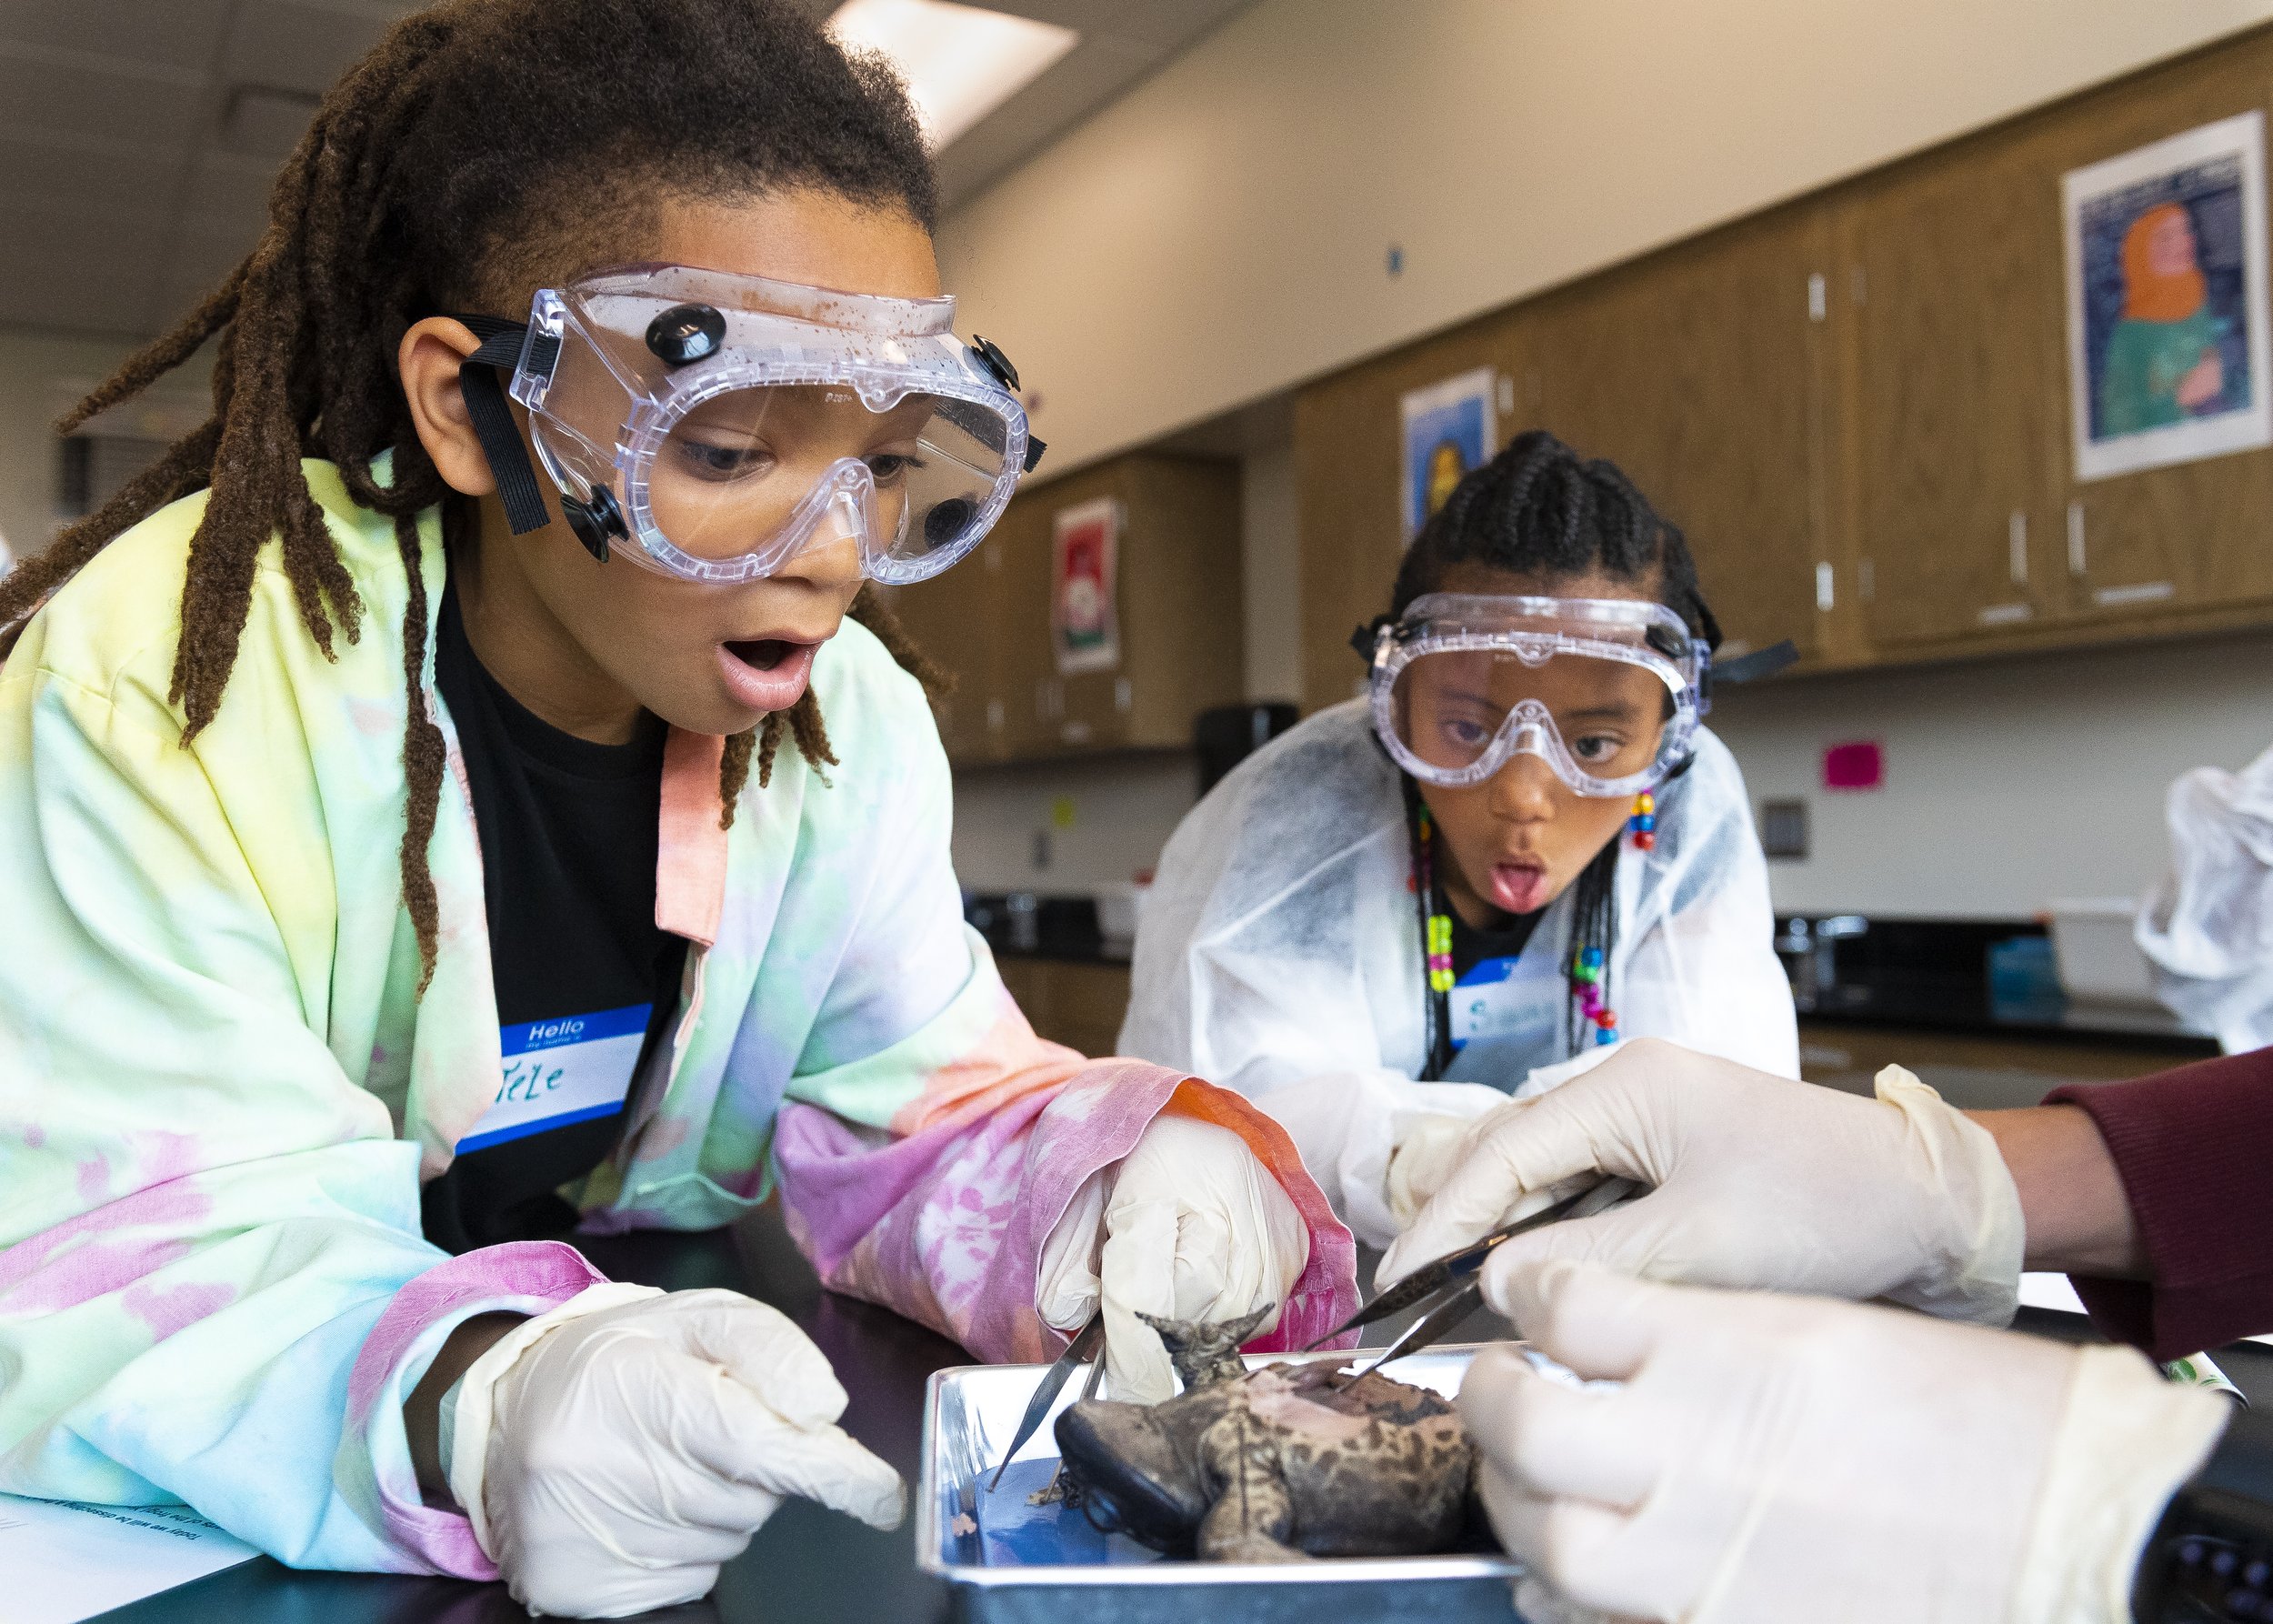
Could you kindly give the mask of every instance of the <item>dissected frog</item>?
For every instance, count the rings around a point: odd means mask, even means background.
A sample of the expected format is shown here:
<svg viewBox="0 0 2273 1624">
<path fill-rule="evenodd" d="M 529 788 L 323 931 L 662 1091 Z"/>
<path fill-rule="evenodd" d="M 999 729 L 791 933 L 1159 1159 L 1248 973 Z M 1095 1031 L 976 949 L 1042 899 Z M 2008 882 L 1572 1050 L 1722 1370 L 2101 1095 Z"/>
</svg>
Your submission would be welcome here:
<svg viewBox="0 0 2273 1624">
<path fill-rule="evenodd" d="M 1172 1555 L 1236 1562 L 1299 1561 L 1311 1557 L 1372 1557 L 1433 1553 L 1461 1548 L 1482 1521 L 1471 1503 L 1475 1453 L 1452 1407 L 1438 1394 L 1369 1372 L 1352 1379 L 1332 1361 L 1275 1364 L 1249 1372 L 1237 1351 L 1269 1315 L 1269 1306 L 1242 1319 L 1216 1323 L 1143 1318 L 1161 1335 L 1185 1390 L 1157 1406 L 1085 1399 L 1062 1412 L 1055 1423 L 1067 1498 L 1098 1525 Z"/>
</svg>

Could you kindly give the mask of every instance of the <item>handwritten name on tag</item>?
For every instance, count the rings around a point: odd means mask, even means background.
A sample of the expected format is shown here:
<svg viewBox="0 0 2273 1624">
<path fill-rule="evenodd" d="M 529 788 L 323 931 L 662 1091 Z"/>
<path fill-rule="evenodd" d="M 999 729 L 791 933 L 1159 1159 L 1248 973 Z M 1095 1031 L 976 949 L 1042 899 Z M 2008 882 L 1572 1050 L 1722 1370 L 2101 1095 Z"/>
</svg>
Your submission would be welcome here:
<svg viewBox="0 0 2273 1624">
<path fill-rule="evenodd" d="M 624 1108 L 653 1006 L 641 1004 L 593 1013 L 506 1026 L 501 1031 L 502 1070 L 496 1100 L 456 1147 L 458 1155 L 618 1112 Z"/>
<path fill-rule="evenodd" d="M 1447 1000 L 1452 1044 L 1456 1051 L 1477 1041 L 1547 1041 L 1558 1028 L 1567 989 L 1546 965 L 1543 954 L 1522 958 L 1496 957 L 1479 961 L 1452 990 Z"/>
</svg>

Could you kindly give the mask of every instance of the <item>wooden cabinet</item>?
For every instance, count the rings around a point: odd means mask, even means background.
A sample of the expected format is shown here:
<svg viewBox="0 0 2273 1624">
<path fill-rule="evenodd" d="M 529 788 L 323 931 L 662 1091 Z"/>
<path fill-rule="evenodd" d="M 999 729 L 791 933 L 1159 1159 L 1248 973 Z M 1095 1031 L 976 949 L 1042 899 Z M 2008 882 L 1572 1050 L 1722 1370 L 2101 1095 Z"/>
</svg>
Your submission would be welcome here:
<svg viewBox="0 0 2273 1624">
<path fill-rule="evenodd" d="M 2074 476 L 2061 179 L 2064 173 L 2223 117 L 2273 107 L 2273 28 L 2262 28 L 1496 313 L 1304 387 L 1293 415 L 1300 495 L 1306 699 L 1312 709 L 1350 697 L 1361 670 L 1347 646 L 1351 627 L 1385 607 L 1398 559 L 1399 396 L 1479 365 L 1500 369 L 1500 439 L 1535 425 L 1618 466 L 1688 537 L 1707 596 L 1736 651 L 1790 637 L 1818 670 L 2273 623 L 2273 447 L 2087 482 Z"/>
<path fill-rule="evenodd" d="M 2189 609 L 2223 610 L 2264 603 L 2273 593 L 2273 450 L 2263 448 L 2090 482 L 2074 479 L 2064 354 L 2049 506 L 2060 528 L 2059 566 L 2068 618 L 2097 633 L 2112 635 L 2138 621 Z M 2043 184 L 2056 198 L 2059 174 L 2211 121 L 2273 106 L 2273 39 L 2259 35 L 2096 95 L 2052 122 L 2041 140 Z"/>
<path fill-rule="evenodd" d="M 959 763 L 1028 760 L 1100 750 L 1187 747 L 1197 710 L 1238 702 L 1245 693 L 1239 473 L 1228 460 L 1137 453 L 1020 492 L 973 556 L 933 580 L 896 590 L 892 602 L 921 647 L 956 677 L 956 689 L 936 707 L 950 757 Z M 1059 674 L 1050 635 L 1054 519 L 1062 509 L 1100 497 L 1116 501 L 1122 516 L 1116 594 L 1121 659 L 1110 670 Z"/>
<path fill-rule="evenodd" d="M 1116 1054 L 1119 1029 L 1125 1017 L 1130 991 L 1130 971 L 1126 965 L 1003 956 L 996 964 L 1006 988 L 1038 1035 L 1093 1058 Z"/>
<path fill-rule="evenodd" d="M 2060 601 L 2043 499 L 2062 307 L 2057 185 L 2048 192 L 2034 153 L 1997 142 L 1968 152 L 1962 160 L 1912 167 L 1871 185 L 1842 210 L 1858 399 L 1854 413 L 1856 502 L 1867 624 L 1874 645 L 1896 649 L 2024 626 Z"/>
<path fill-rule="evenodd" d="M 1547 427 L 1584 455 L 1612 459 L 1685 535 L 1697 562 L 1701 584 L 1735 653 L 1790 638 L 1807 654 L 1819 647 L 1818 567 L 1827 560 L 1826 445 L 1833 375 L 1817 312 L 1831 246 L 1827 211 L 1816 206 L 1790 209 L 1466 326 L 1307 388 L 1297 396 L 1295 444 L 1301 504 L 1305 697 L 1312 708 L 1351 697 L 1364 670 L 1348 646 L 1352 628 L 1386 609 L 1402 552 L 1398 494 L 1402 395 L 1479 366 L 1499 372 L 1499 441 L 1530 427 Z"/>
<path fill-rule="evenodd" d="M 1490 366 L 1503 378 L 1501 399 L 1515 409 L 1497 413 L 1502 445 L 1527 411 L 1519 379 L 1537 384 L 1527 349 L 1527 307 L 1472 323 L 1304 388 L 1295 398 L 1293 448 L 1299 499 L 1301 646 L 1305 708 L 1315 710 L 1362 692 L 1366 665 L 1350 645 L 1354 629 L 1387 610 L 1403 551 L 1400 486 L 1401 397 L 1405 393 L 1478 367 Z"/>
<path fill-rule="evenodd" d="M 1790 638 L 1805 655 L 1817 650 L 1819 566 L 1827 561 L 1825 440 L 1830 378 L 1823 334 L 1831 247 L 1827 210 L 1810 205 L 1777 212 L 1541 300 L 1530 314 L 1522 426 L 1545 426 L 1586 456 L 1611 459 L 1687 538 L 1703 587 L 1734 655 Z"/>
<path fill-rule="evenodd" d="M 996 537 L 990 536 L 974 553 L 941 575 L 916 584 L 877 589 L 919 647 L 955 678 L 951 691 L 933 698 L 933 707 L 950 760 L 966 763 L 1005 759 L 1007 755 L 1007 717 L 998 677 L 1004 643 L 1000 634 L 1007 576 Z"/>
<path fill-rule="evenodd" d="M 2189 617 L 2231 614 L 2273 596 L 2273 556 L 2262 543 L 2273 521 L 2273 451 L 2258 450 L 2086 482 L 2075 477 L 2060 186 L 2062 174 L 2205 123 L 2267 105 L 2273 85 L 2273 40 L 2259 35 L 1922 157 L 1855 186 L 1840 211 L 1857 297 L 1852 355 L 1858 401 L 1855 436 L 1858 545 L 1873 590 L 1867 612 L 1872 646 L 1882 650 L 2071 644 L 2186 625 Z"/>
</svg>

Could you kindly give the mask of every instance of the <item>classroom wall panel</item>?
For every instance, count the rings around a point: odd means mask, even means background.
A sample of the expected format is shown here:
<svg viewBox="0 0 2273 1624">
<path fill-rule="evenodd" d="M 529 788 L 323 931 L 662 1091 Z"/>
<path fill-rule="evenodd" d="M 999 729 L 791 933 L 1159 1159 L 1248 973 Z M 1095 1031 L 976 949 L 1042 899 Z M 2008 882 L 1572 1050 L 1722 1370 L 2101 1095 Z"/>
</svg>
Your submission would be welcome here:
<svg viewBox="0 0 2273 1624">
<path fill-rule="evenodd" d="M 954 214 L 939 233 L 945 282 L 961 297 L 966 326 L 1003 342 L 1041 398 L 1036 420 L 1059 469 L 1135 446 L 1483 312 L 2272 17 L 2273 0 L 1717 0 L 1709 5 L 1533 0 L 1263 0 Z"/>
</svg>

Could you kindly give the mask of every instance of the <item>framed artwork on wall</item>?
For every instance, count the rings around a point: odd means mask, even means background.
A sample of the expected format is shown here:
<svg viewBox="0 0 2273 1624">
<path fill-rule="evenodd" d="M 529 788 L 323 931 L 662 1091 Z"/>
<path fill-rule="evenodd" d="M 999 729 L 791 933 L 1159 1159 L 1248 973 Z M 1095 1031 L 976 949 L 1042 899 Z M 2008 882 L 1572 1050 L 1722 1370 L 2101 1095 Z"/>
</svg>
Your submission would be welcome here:
<svg viewBox="0 0 2273 1624">
<path fill-rule="evenodd" d="M 1122 505 L 1112 497 L 1101 497 L 1059 510 L 1053 517 L 1051 632 L 1057 672 L 1063 675 L 1115 669 L 1120 663 L 1116 601 L 1117 553 L 1123 523 Z"/>
<path fill-rule="evenodd" d="M 1496 448 L 1496 371 L 1484 366 L 1402 396 L 1402 493 L 1403 538 L 1408 546 L 1427 519 L 1441 506 L 1461 477 L 1490 458 Z"/>
<path fill-rule="evenodd" d="M 2062 179 L 2071 408 L 2076 477 L 2092 480 L 2273 444 L 2273 400 L 2268 400 L 2268 341 L 2263 115 L 2255 111 L 2198 127 L 2067 174 Z"/>
</svg>

